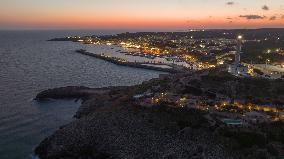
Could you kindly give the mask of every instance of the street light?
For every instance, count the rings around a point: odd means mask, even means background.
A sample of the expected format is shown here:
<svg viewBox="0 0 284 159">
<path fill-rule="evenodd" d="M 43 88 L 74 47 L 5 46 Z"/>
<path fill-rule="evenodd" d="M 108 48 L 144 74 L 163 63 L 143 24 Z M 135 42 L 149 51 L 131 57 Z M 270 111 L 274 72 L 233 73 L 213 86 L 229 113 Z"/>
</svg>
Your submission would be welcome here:
<svg viewBox="0 0 284 159">
<path fill-rule="evenodd" d="M 240 40 L 244 39 L 243 38 L 243 36 L 242 35 L 238 35 L 237 39 L 238 38 Z"/>
<path fill-rule="evenodd" d="M 270 62 L 270 59 L 266 59 L 266 63 L 265 68 L 267 68 L 267 66 Z"/>
</svg>

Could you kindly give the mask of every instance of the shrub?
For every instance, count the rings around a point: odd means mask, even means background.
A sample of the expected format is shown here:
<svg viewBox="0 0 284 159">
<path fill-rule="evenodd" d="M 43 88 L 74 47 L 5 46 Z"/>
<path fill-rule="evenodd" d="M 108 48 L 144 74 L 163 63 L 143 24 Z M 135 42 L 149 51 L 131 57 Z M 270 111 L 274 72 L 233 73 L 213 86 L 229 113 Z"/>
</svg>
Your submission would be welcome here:
<svg viewBox="0 0 284 159">
<path fill-rule="evenodd" d="M 278 122 L 276 122 L 269 124 L 263 126 L 263 131 L 267 133 L 267 136 L 269 140 L 276 141 L 280 142 L 284 144 L 284 123 L 280 121 Z"/>
<path fill-rule="evenodd" d="M 246 148 L 250 148 L 254 146 L 265 147 L 266 145 L 266 138 L 263 134 L 255 132 L 245 131 L 233 131 L 226 128 L 223 128 L 220 133 L 225 137 L 227 137 L 234 140 L 238 144 L 238 148 L 242 149 Z"/>
<path fill-rule="evenodd" d="M 261 70 L 257 69 L 253 69 L 254 72 L 260 75 L 263 75 L 264 74 Z"/>
</svg>

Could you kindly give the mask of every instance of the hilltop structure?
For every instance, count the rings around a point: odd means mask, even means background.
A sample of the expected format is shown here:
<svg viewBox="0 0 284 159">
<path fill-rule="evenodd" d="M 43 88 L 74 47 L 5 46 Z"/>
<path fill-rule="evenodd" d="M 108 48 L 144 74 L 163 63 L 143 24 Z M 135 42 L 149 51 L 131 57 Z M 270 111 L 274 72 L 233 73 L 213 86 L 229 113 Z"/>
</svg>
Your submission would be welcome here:
<svg viewBox="0 0 284 159">
<path fill-rule="evenodd" d="M 228 72 L 229 72 L 234 75 L 237 76 L 248 76 L 248 71 L 249 71 L 248 67 L 242 64 L 241 63 L 241 54 L 243 37 L 240 34 L 237 38 L 237 48 L 235 54 L 235 60 L 234 64 L 229 65 Z"/>
</svg>

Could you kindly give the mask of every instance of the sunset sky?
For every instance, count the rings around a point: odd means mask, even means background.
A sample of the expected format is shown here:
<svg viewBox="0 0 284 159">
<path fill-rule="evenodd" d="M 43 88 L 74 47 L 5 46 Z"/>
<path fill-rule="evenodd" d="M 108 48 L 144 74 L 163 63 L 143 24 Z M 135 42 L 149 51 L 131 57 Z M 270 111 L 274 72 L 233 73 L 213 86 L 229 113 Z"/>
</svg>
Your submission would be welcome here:
<svg viewBox="0 0 284 159">
<path fill-rule="evenodd" d="M 103 29 L 125 29 L 129 28 L 134 29 L 177 29 L 200 28 L 208 29 L 213 28 L 250 28 L 273 27 L 284 27 L 284 0 L 0 0 L 0 29 L 19 28 L 39 28 L 74 28 Z"/>
</svg>

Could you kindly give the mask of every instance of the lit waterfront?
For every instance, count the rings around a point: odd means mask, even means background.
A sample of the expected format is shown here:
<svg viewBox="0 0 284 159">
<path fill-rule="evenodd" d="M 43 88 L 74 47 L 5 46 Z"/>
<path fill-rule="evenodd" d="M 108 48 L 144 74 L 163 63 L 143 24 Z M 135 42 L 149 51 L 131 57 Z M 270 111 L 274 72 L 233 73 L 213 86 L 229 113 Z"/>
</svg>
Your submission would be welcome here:
<svg viewBox="0 0 284 159">
<path fill-rule="evenodd" d="M 207 30 L 193 30 L 188 32 L 181 32 L 171 33 L 167 32 L 153 33 L 124 33 L 111 36 L 93 36 L 81 37 L 75 36 L 71 37 L 67 37 L 67 40 L 82 42 L 91 46 L 87 51 L 99 54 L 103 54 L 112 57 L 117 57 L 129 62 L 160 64 L 171 66 L 179 66 L 193 70 L 201 70 L 216 67 L 220 65 L 226 65 L 230 67 L 234 60 L 235 53 L 243 51 L 239 48 L 238 44 L 254 43 L 258 43 L 258 44 L 267 42 L 268 38 L 260 38 L 257 40 L 248 39 L 243 35 L 239 35 L 232 38 L 231 33 L 221 32 L 221 37 L 205 38 L 203 34 L 207 34 Z M 257 74 L 259 72 L 249 64 L 245 64 L 246 68 L 238 68 L 241 75 L 246 76 L 256 76 L 272 78 L 270 72 L 264 76 Z M 281 56 L 282 48 L 278 48 L 276 49 L 272 49 L 264 50 L 263 53 L 270 56 L 274 54 Z M 92 47 L 99 47 L 101 51 L 97 52 L 92 51 Z M 275 41 L 273 40 L 279 41 L 279 38 L 269 40 Z M 239 64 L 243 63 L 240 58 Z M 199 37 L 194 35 L 199 33 Z M 267 59 L 266 64 L 267 66 L 267 61 L 272 62 Z M 277 78 L 281 78 L 280 74 Z M 223 38 L 227 36 L 229 38 Z M 252 74 L 255 72 L 256 70 L 256 74 Z M 209 29 L 208 33 L 210 33 Z"/>
<path fill-rule="evenodd" d="M 138 56 L 128 55 L 125 53 L 120 53 L 123 52 L 131 52 L 136 51 L 134 52 L 139 52 L 139 50 L 135 50 L 127 48 L 114 45 L 107 45 L 101 44 L 103 45 L 89 45 L 86 51 L 97 54 L 103 54 L 112 57 L 116 57 L 127 61 L 130 62 L 145 63 L 165 65 L 169 66 L 174 65 L 182 66 L 187 68 L 196 69 L 198 68 L 194 67 L 194 64 L 190 64 L 186 62 L 182 61 L 178 61 L 167 60 L 166 58 L 162 57 L 158 57 L 150 58 Z"/>
</svg>

